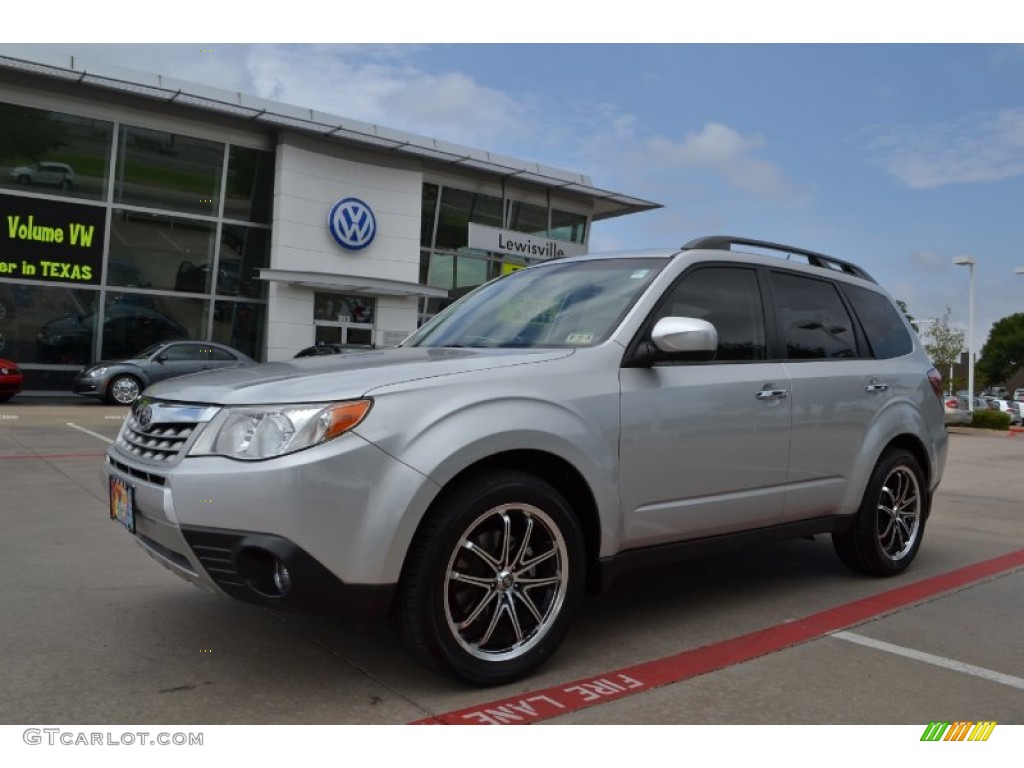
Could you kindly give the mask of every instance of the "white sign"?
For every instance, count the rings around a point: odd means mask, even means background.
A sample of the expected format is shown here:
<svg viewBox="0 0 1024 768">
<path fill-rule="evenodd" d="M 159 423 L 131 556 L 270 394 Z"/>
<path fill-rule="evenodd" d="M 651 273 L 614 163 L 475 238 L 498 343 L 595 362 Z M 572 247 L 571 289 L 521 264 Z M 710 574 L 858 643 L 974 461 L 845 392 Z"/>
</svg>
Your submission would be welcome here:
<svg viewBox="0 0 1024 768">
<path fill-rule="evenodd" d="M 549 259 L 580 255 L 587 253 L 587 245 L 551 239 L 513 231 L 488 227 L 483 225 L 469 223 L 468 247 L 483 250 L 534 259 Z"/>
</svg>

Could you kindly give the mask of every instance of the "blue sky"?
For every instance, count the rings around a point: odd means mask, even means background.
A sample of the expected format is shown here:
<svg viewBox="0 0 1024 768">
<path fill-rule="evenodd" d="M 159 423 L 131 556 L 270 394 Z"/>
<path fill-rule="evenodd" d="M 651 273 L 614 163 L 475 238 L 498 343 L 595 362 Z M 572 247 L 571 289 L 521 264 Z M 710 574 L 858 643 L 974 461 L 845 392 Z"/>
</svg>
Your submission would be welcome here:
<svg viewBox="0 0 1024 768">
<path fill-rule="evenodd" d="M 575 43 L 571 44 L 220 44 L 203 41 L 192 44 L 47 44 L 37 50 L 65 53 L 249 93 L 585 173 L 599 186 L 663 203 L 664 209 L 595 225 L 590 250 L 679 245 L 698 235 L 727 233 L 791 243 L 860 263 L 919 318 L 938 317 L 949 305 L 954 324 L 966 328 L 968 271 L 951 261 L 967 254 L 977 259 L 976 345 L 983 344 L 993 321 L 1024 309 L 1024 278 L 1012 272 L 1024 264 L 1024 44 Z M 0 43 L 0 52 L 26 49 Z"/>
</svg>

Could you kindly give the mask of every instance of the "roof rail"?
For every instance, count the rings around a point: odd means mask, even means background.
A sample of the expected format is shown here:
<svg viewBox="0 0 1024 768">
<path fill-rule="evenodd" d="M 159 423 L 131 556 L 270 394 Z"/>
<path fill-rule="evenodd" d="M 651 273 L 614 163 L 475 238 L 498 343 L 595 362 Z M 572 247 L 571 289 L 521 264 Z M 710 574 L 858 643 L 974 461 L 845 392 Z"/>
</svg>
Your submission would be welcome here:
<svg viewBox="0 0 1024 768">
<path fill-rule="evenodd" d="M 877 282 L 863 269 L 849 262 L 830 256 L 816 252 L 796 247 L 772 242 L 732 236 L 707 236 L 692 240 L 682 246 L 683 250 L 701 249 L 732 250 L 732 245 L 743 245 L 757 247 L 789 254 L 797 254 L 804 257 L 810 265 L 821 268 L 846 273 L 873 282 Z"/>
</svg>

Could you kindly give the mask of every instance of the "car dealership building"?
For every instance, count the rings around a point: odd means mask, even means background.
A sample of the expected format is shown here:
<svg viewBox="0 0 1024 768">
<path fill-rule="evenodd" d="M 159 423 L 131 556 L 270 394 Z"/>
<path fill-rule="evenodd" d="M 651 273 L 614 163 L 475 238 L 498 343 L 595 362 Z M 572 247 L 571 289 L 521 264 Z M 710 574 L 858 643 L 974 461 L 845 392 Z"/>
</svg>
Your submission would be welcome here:
<svg viewBox="0 0 1024 768">
<path fill-rule="evenodd" d="M 158 76 L 64 58 L 16 58 L 0 53 L 0 355 L 22 365 L 28 391 L 65 391 L 74 372 L 92 360 L 123 358 L 164 337 L 209 339 L 233 346 L 259 360 L 281 360 L 318 341 L 392 346 L 449 303 L 484 281 L 536 261 L 586 252 L 592 222 L 659 207 L 656 203 L 594 187 L 587 176 L 311 110 Z"/>
</svg>

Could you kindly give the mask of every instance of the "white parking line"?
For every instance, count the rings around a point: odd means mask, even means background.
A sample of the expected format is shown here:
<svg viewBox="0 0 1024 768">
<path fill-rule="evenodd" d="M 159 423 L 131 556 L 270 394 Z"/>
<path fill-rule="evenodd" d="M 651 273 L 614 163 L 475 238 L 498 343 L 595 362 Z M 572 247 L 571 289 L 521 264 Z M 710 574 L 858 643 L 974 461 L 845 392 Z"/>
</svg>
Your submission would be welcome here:
<svg viewBox="0 0 1024 768">
<path fill-rule="evenodd" d="M 832 637 L 930 664 L 1024 690 L 1024 679 L 1008 675 L 943 657 L 892 644 L 850 632 L 841 631 L 830 634 Z"/>
<path fill-rule="evenodd" d="M 93 431 L 69 422 L 65 424 L 70 427 L 95 437 L 109 444 L 113 444 L 113 440 L 105 436 Z"/>
</svg>

